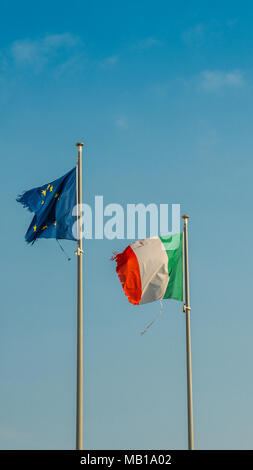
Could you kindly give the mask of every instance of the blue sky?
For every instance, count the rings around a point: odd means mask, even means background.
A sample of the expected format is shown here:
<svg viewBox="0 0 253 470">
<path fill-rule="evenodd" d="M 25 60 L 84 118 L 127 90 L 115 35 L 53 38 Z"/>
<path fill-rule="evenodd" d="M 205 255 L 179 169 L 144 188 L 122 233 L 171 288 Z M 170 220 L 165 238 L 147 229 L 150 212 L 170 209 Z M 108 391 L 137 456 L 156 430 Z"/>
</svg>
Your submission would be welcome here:
<svg viewBox="0 0 253 470">
<path fill-rule="evenodd" d="M 32 247 L 25 245 L 24 236 L 32 216 L 14 201 L 19 192 L 55 179 L 76 165 L 76 141 L 84 140 L 84 201 L 92 205 L 95 195 L 103 195 L 105 203 L 178 203 L 191 216 L 189 229 L 194 417 L 196 449 L 251 449 L 253 428 L 252 327 L 251 291 L 252 287 L 252 129 L 253 87 L 251 2 L 116 1 L 22 2 L 2 0 L 1 5 L 0 51 L 1 245 L 0 411 L 0 449 L 70 449 L 75 447 L 76 277 L 75 242 L 62 242 L 71 258 L 68 262 L 54 240 L 41 240 Z M 185 320 L 180 303 L 164 301 L 164 313 L 147 334 L 141 337 L 140 333 L 159 311 L 159 302 L 137 307 L 127 304 L 110 258 L 113 251 L 124 249 L 128 240 L 89 240 L 84 243 L 85 394 L 84 443 L 86 449 L 185 449 L 187 445 L 185 338 Z"/>
</svg>

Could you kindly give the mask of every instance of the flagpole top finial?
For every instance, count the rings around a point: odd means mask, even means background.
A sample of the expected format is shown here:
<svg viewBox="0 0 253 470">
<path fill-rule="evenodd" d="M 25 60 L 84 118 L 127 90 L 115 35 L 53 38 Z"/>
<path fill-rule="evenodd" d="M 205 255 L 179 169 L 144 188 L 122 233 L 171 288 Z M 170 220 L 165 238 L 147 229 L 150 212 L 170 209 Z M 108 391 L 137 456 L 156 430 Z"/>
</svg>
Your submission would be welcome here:
<svg viewBox="0 0 253 470">
<path fill-rule="evenodd" d="M 76 146 L 79 147 L 83 147 L 84 145 L 84 143 L 80 142 L 76 143 Z"/>
<path fill-rule="evenodd" d="M 189 219 L 191 217 L 188 215 L 184 215 L 181 217 L 185 220 Z"/>
</svg>

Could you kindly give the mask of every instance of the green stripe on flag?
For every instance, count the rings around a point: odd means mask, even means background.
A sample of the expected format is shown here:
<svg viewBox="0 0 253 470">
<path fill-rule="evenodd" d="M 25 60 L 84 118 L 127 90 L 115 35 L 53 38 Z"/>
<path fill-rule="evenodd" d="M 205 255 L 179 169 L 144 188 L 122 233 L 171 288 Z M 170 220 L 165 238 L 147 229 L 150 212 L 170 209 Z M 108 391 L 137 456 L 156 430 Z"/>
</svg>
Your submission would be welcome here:
<svg viewBox="0 0 253 470">
<path fill-rule="evenodd" d="M 164 297 L 163 298 L 167 299 L 171 298 L 179 301 L 183 301 L 183 233 L 178 234 L 173 234 L 169 236 L 160 237 L 163 244 L 167 253 L 168 259 L 168 266 L 169 280 Z"/>
</svg>

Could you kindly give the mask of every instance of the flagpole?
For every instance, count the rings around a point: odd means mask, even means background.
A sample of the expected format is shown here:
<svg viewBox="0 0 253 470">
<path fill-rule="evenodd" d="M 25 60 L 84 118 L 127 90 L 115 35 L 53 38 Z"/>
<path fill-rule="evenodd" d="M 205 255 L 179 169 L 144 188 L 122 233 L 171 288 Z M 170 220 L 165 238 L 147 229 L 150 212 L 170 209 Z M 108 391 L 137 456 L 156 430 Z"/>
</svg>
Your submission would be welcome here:
<svg viewBox="0 0 253 470">
<path fill-rule="evenodd" d="M 186 353 L 187 375 L 187 401 L 188 423 L 188 450 L 194 450 L 194 439 L 193 416 L 193 409 L 192 386 L 192 375 L 191 352 L 191 344 L 190 321 L 190 311 L 191 309 L 190 304 L 189 281 L 189 272 L 188 249 L 188 223 L 189 215 L 183 215 L 182 217 L 184 220 L 184 275 L 185 285 L 185 303 L 183 309 L 186 315 Z"/>
<path fill-rule="evenodd" d="M 77 257 L 77 377 L 76 400 L 76 450 L 83 450 L 83 261 L 82 238 L 82 232 L 81 215 L 80 204 L 82 204 L 82 151 L 83 143 L 78 142 L 76 145 L 78 147 L 77 166 L 77 193 L 78 215 L 78 226 Z"/>
</svg>

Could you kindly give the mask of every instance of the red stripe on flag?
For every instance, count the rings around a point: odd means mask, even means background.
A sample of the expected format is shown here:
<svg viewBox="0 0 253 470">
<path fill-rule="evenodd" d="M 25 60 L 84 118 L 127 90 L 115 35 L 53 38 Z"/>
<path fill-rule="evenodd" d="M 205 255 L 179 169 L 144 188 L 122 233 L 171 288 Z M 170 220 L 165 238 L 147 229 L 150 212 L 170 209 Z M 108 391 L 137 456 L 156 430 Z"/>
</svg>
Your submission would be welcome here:
<svg viewBox="0 0 253 470">
<path fill-rule="evenodd" d="M 115 259 L 117 264 L 116 269 L 117 274 L 121 283 L 126 296 L 127 296 L 129 302 L 136 305 L 140 302 L 142 294 L 142 290 L 140 273 L 139 266 L 137 258 L 135 254 L 129 245 L 123 252 L 115 255 L 113 259 Z"/>
</svg>

